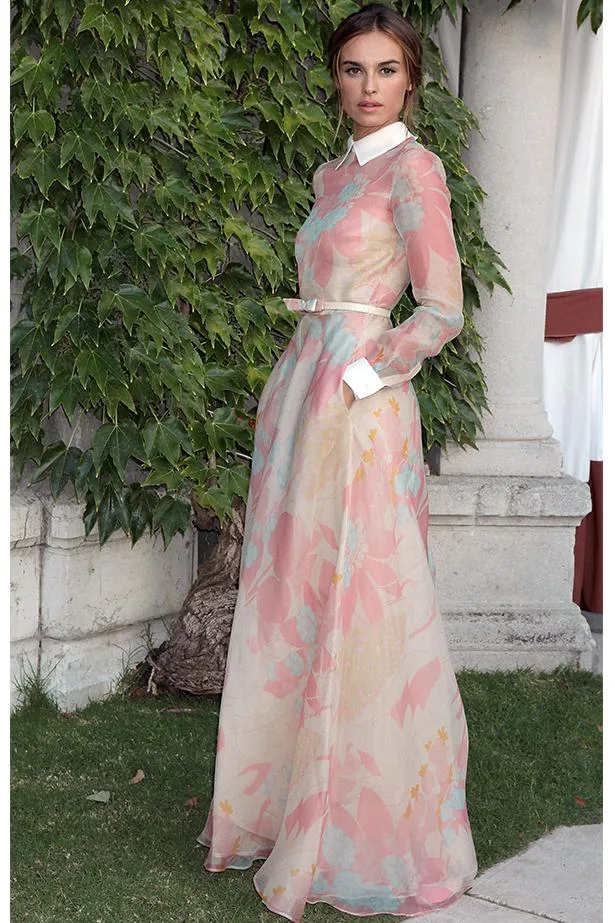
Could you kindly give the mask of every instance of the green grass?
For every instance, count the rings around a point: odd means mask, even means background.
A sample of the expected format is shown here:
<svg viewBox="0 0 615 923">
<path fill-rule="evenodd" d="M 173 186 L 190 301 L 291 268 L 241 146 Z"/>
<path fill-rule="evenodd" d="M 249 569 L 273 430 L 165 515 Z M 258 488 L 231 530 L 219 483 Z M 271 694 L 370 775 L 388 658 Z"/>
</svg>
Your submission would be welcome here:
<svg viewBox="0 0 615 923">
<path fill-rule="evenodd" d="M 213 874 L 200 871 L 205 852 L 194 844 L 204 822 L 212 780 L 218 699 L 161 699 L 116 697 L 64 717 L 39 694 L 34 701 L 14 714 L 11 721 L 12 757 L 12 923 L 271 923 L 276 917 L 264 908 L 253 888 L 251 870 Z M 522 672 L 497 674 L 463 673 L 458 676 L 470 732 L 469 809 L 480 869 L 516 852 L 557 825 L 601 822 L 602 678 L 566 670 L 551 675 Z M 308 907 L 302 923 L 350 923 L 354 918 L 319 903 Z M 87 796 L 102 789 L 112 792 L 108 805 L 87 801 Z M 141 767 L 146 778 L 136 786 L 127 783 Z M 199 795 L 199 809 L 185 809 L 186 799 Z M 163 709 L 175 706 L 192 709 L 176 715 Z M 374 923 L 395 920 L 385 915 L 369 918 Z"/>
</svg>

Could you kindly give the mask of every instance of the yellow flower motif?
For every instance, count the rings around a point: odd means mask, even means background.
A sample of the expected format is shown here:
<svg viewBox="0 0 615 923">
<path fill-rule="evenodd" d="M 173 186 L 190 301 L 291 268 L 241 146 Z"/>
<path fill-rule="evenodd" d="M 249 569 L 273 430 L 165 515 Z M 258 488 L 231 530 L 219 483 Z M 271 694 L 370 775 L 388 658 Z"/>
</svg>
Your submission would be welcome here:
<svg viewBox="0 0 615 923">
<path fill-rule="evenodd" d="M 335 472 L 339 471 L 344 459 L 342 452 L 343 441 L 339 439 L 340 419 L 348 414 L 341 401 L 334 403 L 328 411 L 324 412 L 317 427 L 307 428 L 301 447 L 302 465 L 302 491 L 308 499 L 320 496 L 325 488 L 329 488 L 335 481 Z"/>
<path fill-rule="evenodd" d="M 361 455 L 363 462 L 368 463 L 372 462 L 375 458 L 375 454 L 373 449 L 365 451 Z"/>
<path fill-rule="evenodd" d="M 391 408 L 395 414 L 398 414 L 400 410 L 400 406 L 396 398 L 392 397 L 390 398 L 389 398 L 388 402 Z"/>
<path fill-rule="evenodd" d="M 355 475 L 355 480 L 358 481 L 363 480 L 365 477 L 365 471 L 363 466 L 361 466 L 357 471 Z"/>
<path fill-rule="evenodd" d="M 424 744 L 425 751 L 426 749 L 427 753 L 430 749 L 432 745 L 432 741 L 430 740 Z"/>
<path fill-rule="evenodd" d="M 290 870 L 290 873 L 291 877 L 295 877 L 300 874 L 300 869 L 298 868 L 294 868 Z"/>
<path fill-rule="evenodd" d="M 406 819 L 410 819 L 412 815 L 413 811 L 412 803 L 409 801 L 403 815 Z"/>
<path fill-rule="evenodd" d="M 274 887 L 272 892 L 274 896 L 278 896 L 282 894 L 287 890 L 285 886 L 279 885 L 275 887 Z"/>
<path fill-rule="evenodd" d="M 377 409 L 373 411 L 373 416 L 377 418 L 381 415 L 382 411 L 382 409 L 381 408 L 377 408 Z"/>
<path fill-rule="evenodd" d="M 220 808 L 222 812 L 228 816 L 232 815 L 233 811 L 232 804 L 227 800 L 223 800 L 225 801 L 220 802 Z"/>
<path fill-rule="evenodd" d="M 378 430 L 377 428 L 373 428 L 368 431 L 368 436 L 371 442 L 375 441 L 375 440 L 377 436 Z"/>
<path fill-rule="evenodd" d="M 437 732 L 438 736 L 442 742 L 446 742 L 447 739 L 448 741 L 448 734 L 445 728 L 441 727 Z"/>
<path fill-rule="evenodd" d="M 233 844 L 232 851 L 233 853 L 237 853 L 239 850 L 241 843 L 241 838 L 239 835 L 235 840 Z"/>
<path fill-rule="evenodd" d="M 381 621 L 369 624 L 359 623 L 349 629 L 346 639 L 347 647 L 353 652 L 351 657 L 344 659 L 341 687 L 342 691 L 339 704 L 342 720 L 352 720 L 373 704 L 374 699 L 397 668 L 401 661 L 407 629 L 404 613 L 400 612 Z"/>
<path fill-rule="evenodd" d="M 335 585 L 339 584 L 343 579 L 343 575 L 336 573 L 335 572 L 332 578 L 332 583 Z"/>
<path fill-rule="evenodd" d="M 422 764 L 418 772 L 421 777 L 423 777 L 426 775 L 428 768 L 428 764 L 424 763 L 425 764 Z"/>
<path fill-rule="evenodd" d="M 419 784 L 415 784 L 410 790 L 410 795 L 412 799 L 416 799 L 418 797 L 420 786 Z"/>
<path fill-rule="evenodd" d="M 374 361 L 377 362 L 381 362 L 384 358 L 384 350 L 385 349 L 381 348 L 376 356 Z"/>
<path fill-rule="evenodd" d="M 402 445 L 402 452 L 404 455 L 408 453 L 409 446 L 409 442 L 408 438 L 405 438 Z"/>
</svg>

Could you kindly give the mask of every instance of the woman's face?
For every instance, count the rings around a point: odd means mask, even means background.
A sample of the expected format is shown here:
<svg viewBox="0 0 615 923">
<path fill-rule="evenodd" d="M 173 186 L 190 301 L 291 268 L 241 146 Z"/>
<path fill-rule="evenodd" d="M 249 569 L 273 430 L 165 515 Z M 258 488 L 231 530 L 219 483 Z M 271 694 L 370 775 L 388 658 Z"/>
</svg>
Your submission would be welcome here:
<svg viewBox="0 0 615 923">
<path fill-rule="evenodd" d="M 353 136 L 356 140 L 398 120 L 405 103 L 405 92 L 411 88 L 401 47 L 397 42 L 381 31 L 374 30 L 355 37 L 342 46 L 339 58 L 339 81 L 338 88 L 344 113 L 354 122 Z"/>
</svg>

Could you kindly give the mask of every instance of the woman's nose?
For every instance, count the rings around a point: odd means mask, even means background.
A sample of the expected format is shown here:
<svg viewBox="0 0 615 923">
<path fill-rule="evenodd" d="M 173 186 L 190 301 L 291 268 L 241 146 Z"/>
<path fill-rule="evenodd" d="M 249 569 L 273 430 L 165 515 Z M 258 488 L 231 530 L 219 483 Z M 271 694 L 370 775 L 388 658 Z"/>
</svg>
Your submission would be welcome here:
<svg viewBox="0 0 615 923">
<path fill-rule="evenodd" d="M 376 79 L 374 75 L 366 74 L 364 78 L 363 87 L 363 92 L 367 95 L 371 95 L 375 92 L 377 88 L 376 83 Z"/>
</svg>

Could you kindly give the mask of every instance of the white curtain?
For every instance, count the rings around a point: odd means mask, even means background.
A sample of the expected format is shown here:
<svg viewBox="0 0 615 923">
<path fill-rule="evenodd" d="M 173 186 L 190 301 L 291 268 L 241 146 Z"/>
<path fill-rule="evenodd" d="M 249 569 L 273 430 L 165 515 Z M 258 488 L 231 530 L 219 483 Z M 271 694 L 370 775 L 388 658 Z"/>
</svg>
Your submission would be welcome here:
<svg viewBox="0 0 615 923">
<path fill-rule="evenodd" d="M 596 35 L 591 31 L 588 19 L 577 29 L 576 18 L 579 0 L 563 0 L 562 49 L 557 136 L 554 169 L 554 203 L 550 242 L 548 292 L 602 287 L 602 113 L 603 99 L 602 76 L 602 27 Z"/>
<path fill-rule="evenodd" d="M 587 19 L 579 29 L 576 24 L 578 0 L 563 0 L 562 49 L 557 139 L 555 152 L 553 210 L 549 257 L 548 292 L 557 292 L 602 287 L 602 28 L 595 36 Z M 546 410 L 556 438 L 562 445 L 564 472 L 583 481 L 589 481 L 589 459 L 602 460 L 602 333 L 579 334 L 569 343 L 548 342 L 544 344 L 544 398 Z"/>
<path fill-rule="evenodd" d="M 577 335 L 570 343 L 545 342 L 544 347 L 544 399 L 550 423 L 562 448 L 564 472 L 585 482 L 589 480 L 590 460 L 602 460 L 602 333 Z"/>
</svg>

